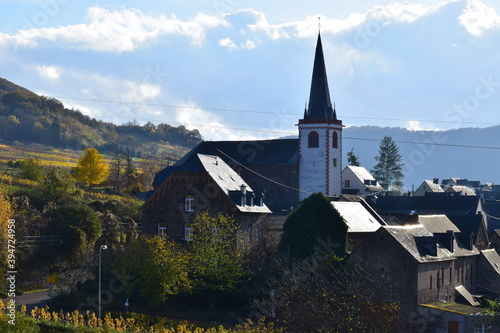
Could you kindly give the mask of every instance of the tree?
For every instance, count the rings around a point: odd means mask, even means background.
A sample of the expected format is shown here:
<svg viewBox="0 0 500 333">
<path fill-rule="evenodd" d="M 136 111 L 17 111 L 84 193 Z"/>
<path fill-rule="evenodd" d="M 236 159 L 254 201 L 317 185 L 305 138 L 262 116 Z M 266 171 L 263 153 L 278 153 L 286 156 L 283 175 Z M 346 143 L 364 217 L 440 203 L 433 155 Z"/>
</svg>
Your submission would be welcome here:
<svg viewBox="0 0 500 333">
<path fill-rule="evenodd" d="M 89 189 L 93 186 L 101 183 L 107 179 L 109 172 L 108 163 L 104 162 L 104 155 L 99 154 L 98 150 L 94 148 L 85 149 L 83 157 L 79 160 L 78 165 L 74 168 L 75 174 L 75 178 L 79 181 L 88 185 Z"/>
<path fill-rule="evenodd" d="M 16 235 L 9 233 L 9 229 L 13 229 L 14 232 L 16 226 L 11 219 L 13 214 L 11 204 L 5 197 L 3 192 L 0 192 L 0 245 L 1 243 L 4 250 L 0 253 L 0 267 L 3 268 L 7 261 L 9 251 L 7 250 L 9 249 L 8 245 L 15 245 L 15 238 L 12 238 L 13 241 L 9 242 L 10 237 L 15 237 L 10 235 Z M 2 269 L 2 274 L 5 273 Z"/>
<path fill-rule="evenodd" d="M 67 169 L 59 167 L 49 169 L 46 173 L 45 178 L 45 182 L 41 186 L 41 193 L 44 198 L 48 201 L 56 201 L 62 198 L 70 196 L 74 196 L 78 195 L 81 190 L 76 187 L 74 181 L 70 173 Z"/>
<path fill-rule="evenodd" d="M 379 147 L 379 155 L 374 157 L 378 162 L 371 171 L 375 179 L 377 179 L 386 189 L 393 190 L 399 190 L 403 185 L 404 174 L 401 172 L 404 165 L 402 162 L 402 157 L 397 146 L 390 136 L 385 136 L 382 140 Z"/>
<path fill-rule="evenodd" d="M 302 260 L 321 253 L 334 254 L 339 257 L 344 257 L 347 251 L 347 227 L 343 219 L 337 210 L 333 206 L 330 199 L 321 193 L 314 193 L 303 201 L 299 206 L 292 211 L 285 221 L 283 228 L 283 234 L 278 247 L 278 253 L 287 257 L 292 260 Z"/>
<path fill-rule="evenodd" d="M 237 241 L 238 227 L 232 217 L 221 214 L 213 215 L 206 211 L 196 215 L 192 224 L 191 242 L 189 241 L 188 248 L 190 260 L 190 274 L 193 281 L 193 286 L 197 291 L 205 294 L 211 307 L 215 306 L 217 295 L 236 291 L 238 286 L 246 272 L 243 267 L 243 256 L 242 249 L 237 246 Z"/>
<path fill-rule="evenodd" d="M 40 160 L 31 158 L 24 160 L 19 160 L 13 163 L 13 165 L 19 167 L 21 171 L 19 175 L 22 178 L 31 180 L 36 181 L 41 181 L 44 176 L 44 171 L 42 166 Z"/>
<path fill-rule="evenodd" d="M 392 289 L 391 280 L 381 275 L 373 276 L 368 273 L 359 265 L 329 258 L 317 266 L 312 266 L 306 261 L 297 261 L 292 269 L 286 262 L 278 264 L 279 274 L 269 280 L 269 286 L 273 292 L 270 299 L 255 302 L 255 306 L 262 315 L 276 315 L 277 321 L 286 325 L 294 332 L 367 332 L 374 333 L 407 331 L 401 329 L 402 323 L 399 306 L 395 299 Z"/>
<path fill-rule="evenodd" d="M 188 260 L 185 252 L 174 242 L 157 236 L 153 237 L 140 237 L 127 246 L 114 265 L 117 270 L 122 273 L 135 278 L 126 285 L 125 293 L 127 297 L 138 300 L 144 300 L 144 303 L 153 306 L 160 306 L 172 295 L 189 292 L 191 288 L 191 284 L 188 276 Z"/>
<path fill-rule="evenodd" d="M 347 153 L 348 160 L 348 164 L 351 166 L 360 166 L 358 157 L 354 154 L 353 149 L 353 147 L 350 152 Z"/>
</svg>

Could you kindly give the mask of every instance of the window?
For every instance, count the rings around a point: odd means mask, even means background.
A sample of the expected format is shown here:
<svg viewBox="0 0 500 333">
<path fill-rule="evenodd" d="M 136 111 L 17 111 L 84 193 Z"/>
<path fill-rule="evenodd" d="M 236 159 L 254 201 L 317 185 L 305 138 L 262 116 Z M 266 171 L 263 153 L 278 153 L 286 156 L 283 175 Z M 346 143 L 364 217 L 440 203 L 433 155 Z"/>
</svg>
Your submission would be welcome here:
<svg viewBox="0 0 500 333">
<path fill-rule="evenodd" d="M 452 278 L 452 267 L 449 267 L 449 282 L 451 285 L 453 281 Z"/>
<path fill-rule="evenodd" d="M 490 333 L 491 331 L 491 326 L 487 326 L 486 324 L 474 324 L 474 333 Z"/>
<path fill-rule="evenodd" d="M 350 186 L 350 180 L 345 180 L 345 188 L 349 188 Z"/>
<path fill-rule="evenodd" d="M 440 287 L 440 275 L 439 270 L 437 274 L 437 279 L 436 284 L 437 282 L 437 289 L 441 288 Z"/>
<path fill-rule="evenodd" d="M 252 242 L 253 234 L 253 228 L 251 224 L 250 224 L 247 229 L 247 238 L 248 242 Z"/>
<path fill-rule="evenodd" d="M 338 148 L 338 135 L 336 131 L 334 131 L 332 137 L 332 148 Z"/>
<path fill-rule="evenodd" d="M 308 148 L 318 148 L 319 146 L 319 136 L 317 132 L 313 131 L 309 133 L 308 138 Z"/>
<path fill-rule="evenodd" d="M 337 167 L 337 158 L 333 158 L 333 167 Z"/>
<path fill-rule="evenodd" d="M 185 241 L 192 241 L 192 232 L 193 228 L 192 228 L 191 224 L 187 223 L 185 224 L 184 233 L 185 237 Z"/>
<path fill-rule="evenodd" d="M 192 195 L 186 195 L 184 203 L 184 208 L 185 212 L 194 212 L 194 196 Z"/>
<path fill-rule="evenodd" d="M 212 228 L 212 231 L 214 238 L 215 241 L 220 241 L 219 230 L 221 229 L 217 228 Z"/>
<path fill-rule="evenodd" d="M 444 268 L 441 269 L 442 276 L 441 279 L 442 277 L 441 284 L 444 285 L 444 281 L 445 277 L 444 274 L 445 276 L 444 272 Z"/>
<path fill-rule="evenodd" d="M 167 224 L 165 223 L 159 223 L 158 226 L 158 236 L 165 238 L 167 235 Z"/>
<path fill-rule="evenodd" d="M 433 285 L 432 284 L 432 276 L 430 276 L 430 288 L 428 289 L 432 290 Z"/>
</svg>

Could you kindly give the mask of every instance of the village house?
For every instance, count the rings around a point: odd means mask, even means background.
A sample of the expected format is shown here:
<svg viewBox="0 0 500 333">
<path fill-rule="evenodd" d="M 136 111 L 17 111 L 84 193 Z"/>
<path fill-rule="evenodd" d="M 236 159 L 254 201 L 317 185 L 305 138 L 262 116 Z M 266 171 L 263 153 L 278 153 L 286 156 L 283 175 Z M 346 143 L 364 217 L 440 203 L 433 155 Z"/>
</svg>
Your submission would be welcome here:
<svg viewBox="0 0 500 333">
<path fill-rule="evenodd" d="M 342 194 L 348 194 L 368 196 L 372 195 L 376 195 L 382 192 L 387 192 L 368 171 L 364 167 L 360 166 L 350 166 L 346 166 L 342 172 L 342 177 L 343 183 Z"/>
<path fill-rule="evenodd" d="M 191 156 L 181 166 L 170 169 L 170 173 L 148 201 L 142 206 L 143 216 L 143 228 L 146 233 L 168 236 L 177 241 L 191 241 L 191 224 L 196 214 L 205 211 L 229 215 L 239 222 L 241 231 L 246 232 L 242 239 L 250 243 L 260 240 L 264 220 L 266 216 L 271 213 L 263 201 L 263 196 L 261 192 L 256 192 L 232 169 L 219 157 L 211 155 L 196 154 Z"/>
</svg>

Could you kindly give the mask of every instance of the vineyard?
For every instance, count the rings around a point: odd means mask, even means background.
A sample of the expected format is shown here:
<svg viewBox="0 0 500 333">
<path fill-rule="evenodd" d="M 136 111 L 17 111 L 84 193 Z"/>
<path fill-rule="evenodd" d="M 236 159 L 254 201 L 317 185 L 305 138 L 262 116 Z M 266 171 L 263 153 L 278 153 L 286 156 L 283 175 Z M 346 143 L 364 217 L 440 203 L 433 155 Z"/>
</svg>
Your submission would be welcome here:
<svg viewBox="0 0 500 333">
<path fill-rule="evenodd" d="M 127 314 L 125 319 L 121 314 L 113 318 L 109 312 L 101 319 L 93 312 L 88 311 L 84 314 L 77 311 L 70 312 L 62 312 L 50 311 L 48 307 L 32 309 L 28 314 L 24 305 L 19 312 L 12 313 L 0 300 L 0 329 L 4 332 L 73 332 L 91 333 L 126 332 L 171 333 L 280 333 L 286 330 L 282 328 L 275 328 L 274 323 L 266 323 L 263 319 L 255 323 L 249 320 L 244 323 L 231 328 L 224 327 L 220 325 L 212 327 L 201 327 L 187 323 L 176 323 L 170 320 L 155 318 L 141 314 Z"/>
</svg>

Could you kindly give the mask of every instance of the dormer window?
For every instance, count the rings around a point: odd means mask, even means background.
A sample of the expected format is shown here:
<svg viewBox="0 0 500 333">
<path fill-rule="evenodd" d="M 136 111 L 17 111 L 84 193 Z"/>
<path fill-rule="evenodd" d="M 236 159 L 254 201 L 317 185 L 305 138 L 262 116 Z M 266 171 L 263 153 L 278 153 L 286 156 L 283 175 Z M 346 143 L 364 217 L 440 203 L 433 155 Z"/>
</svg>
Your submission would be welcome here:
<svg viewBox="0 0 500 333">
<path fill-rule="evenodd" d="M 187 195 L 185 196 L 184 205 L 184 211 L 187 212 L 194 212 L 194 196 L 192 195 Z"/>
<path fill-rule="evenodd" d="M 319 134 L 315 131 L 313 131 L 309 133 L 308 138 L 308 148 L 318 148 L 319 146 Z"/>
</svg>

